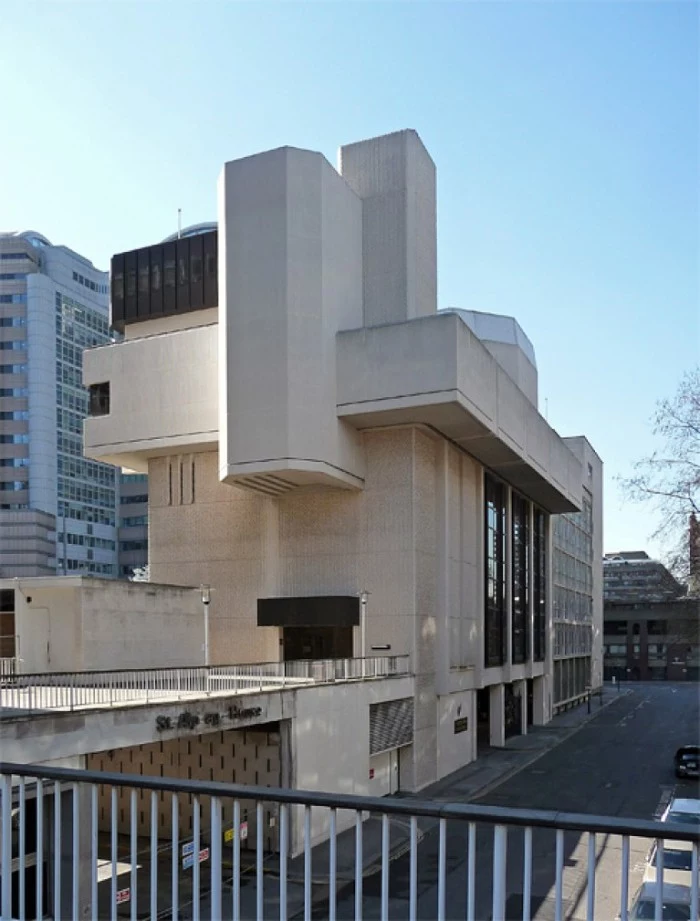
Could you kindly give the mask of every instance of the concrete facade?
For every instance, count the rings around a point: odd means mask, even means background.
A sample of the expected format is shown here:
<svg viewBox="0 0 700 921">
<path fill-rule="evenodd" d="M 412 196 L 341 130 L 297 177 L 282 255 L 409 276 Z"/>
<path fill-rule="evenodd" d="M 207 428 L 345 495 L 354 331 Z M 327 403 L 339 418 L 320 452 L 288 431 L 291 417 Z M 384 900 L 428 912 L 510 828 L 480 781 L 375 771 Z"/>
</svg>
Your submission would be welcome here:
<svg viewBox="0 0 700 921">
<path fill-rule="evenodd" d="M 519 725 L 548 722 L 552 708 L 552 606 L 551 515 L 582 508 L 582 461 L 538 413 L 535 351 L 515 320 L 453 310 L 436 311 L 435 167 L 415 131 L 405 131 L 341 148 L 339 173 L 320 154 L 286 147 L 226 164 L 219 180 L 218 309 L 140 319 L 125 312 L 125 341 L 85 353 L 85 383 L 109 393 L 109 412 L 85 422 L 86 454 L 149 474 L 150 577 L 159 581 L 211 585 L 212 662 L 279 660 L 290 623 L 258 627 L 257 606 L 261 599 L 362 596 L 362 613 L 351 629 L 355 657 L 380 649 L 410 656 L 415 677 L 413 746 L 401 759 L 402 785 L 417 790 L 477 756 L 478 692 L 488 688 L 488 739 L 502 745 L 514 707 Z M 535 586 L 525 600 L 513 587 L 515 504 L 520 508 L 518 575 Z M 328 624 L 304 624 L 311 631 L 332 627 Z"/>
<path fill-rule="evenodd" d="M 199 591 L 184 587 L 67 576 L 0 580 L 0 590 L 14 592 L 14 624 L 19 660 L 18 671 L 25 674 L 182 666 L 202 663 L 201 650 L 203 639 L 203 616 Z"/>
<path fill-rule="evenodd" d="M 603 464 L 590 443 L 583 436 L 564 439 L 571 450 L 581 461 L 583 509 L 579 512 L 555 516 L 553 520 L 553 626 L 554 704 L 560 706 L 583 699 L 587 688 L 599 688 L 603 681 Z"/>
<path fill-rule="evenodd" d="M 639 680 L 700 681 L 700 598 L 686 589 L 661 562 L 651 559 L 643 550 L 607 554 L 604 563 L 604 662 L 606 679 Z"/>
</svg>

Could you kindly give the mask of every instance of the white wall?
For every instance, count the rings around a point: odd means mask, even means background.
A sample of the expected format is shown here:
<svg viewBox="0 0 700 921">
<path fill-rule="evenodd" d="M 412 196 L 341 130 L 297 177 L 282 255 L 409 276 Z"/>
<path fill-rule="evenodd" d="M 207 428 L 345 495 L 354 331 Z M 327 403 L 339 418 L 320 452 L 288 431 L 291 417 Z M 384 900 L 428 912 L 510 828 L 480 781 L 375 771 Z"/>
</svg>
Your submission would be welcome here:
<svg viewBox="0 0 700 921">
<path fill-rule="evenodd" d="M 64 588 L 55 588 L 56 579 L 47 577 L 47 588 L 42 588 L 34 582 L 22 580 L 22 590 L 15 590 L 16 615 L 15 620 L 17 633 L 19 637 L 20 667 L 23 673 L 51 671 L 71 671 L 82 668 L 83 656 L 83 642 L 79 590 L 74 580 Z"/>
<path fill-rule="evenodd" d="M 122 581 L 108 584 L 87 580 L 82 588 L 82 628 L 83 668 L 88 670 L 185 666 L 204 664 L 202 646 L 204 637 L 203 610 L 199 589 Z"/>
<path fill-rule="evenodd" d="M 199 591 L 187 588 L 75 577 L 62 579 L 49 577 L 45 579 L 21 580 L 21 590 L 16 590 L 16 629 L 18 634 L 22 673 L 51 671 L 108 670 L 202 664 L 203 616 Z M 7 580 L 6 587 L 18 588 L 13 580 Z"/>
<path fill-rule="evenodd" d="M 291 787 L 303 790 L 321 790 L 326 792 L 362 795 L 375 795 L 369 776 L 370 759 L 369 748 L 369 706 L 374 703 L 413 696 L 413 678 L 368 682 L 296 690 L 295 718 L 292 723 L 293 774 Z M 327 810 L 314 810 L 311 842 L 322 840 L 327 836 L 329 819 Z M 303 845 L 303 820 L 297 809 L 292 827 L 294 852 L 299 852 Z M 354 824 L 354 814 L 338 812 L 338 832 Z"/>
<path fill-rule="evenodd" d="M 476 735 L 476 691 L 470 690 L 439 697 L 437 701 L 437 723 L 438 727 L 437 742 L 438 776 L 443 777 L 457 770 L 477 757 Z M 455 720 L 468 718 L 468 731 L 454 733 Z"/>
<path fill-rule="evenodd" d="M 368 778 L 369 788 L 369 795 L 380 797 L 391 795 L 397 792 L 399 788 L 399 749 L 393 749 L 369 756 L 369 774 Z"/>
<path fill-rule="evenodd" d="M 122 342 L 85 351 L 83 361 L 84 385 L 110 381 L 110 411 L 109 415 L 87 418 L 84 423 L 85 455 L 126 467 L 139 472 L 147 472 L 147 457 L 178 449 L 179 445 L 186 445 L 189 451 L 212 447 L 218 442 L 217 323 Z"/>
<path fill-rule="evenodd" d="M 336 417 L 335 334 L 342 327 L 362 325 L 361 202 L 320 154 L 286 147 L 225 164 L 219 183 L 219 261 L 220 271 L 219 378 L 220 476 L 230 482 L 245 476 L 275 476 L 275 486 L 322 481 L 354 487 L 362 486 L 363 463 L 359 435 Z"/>
</svg>

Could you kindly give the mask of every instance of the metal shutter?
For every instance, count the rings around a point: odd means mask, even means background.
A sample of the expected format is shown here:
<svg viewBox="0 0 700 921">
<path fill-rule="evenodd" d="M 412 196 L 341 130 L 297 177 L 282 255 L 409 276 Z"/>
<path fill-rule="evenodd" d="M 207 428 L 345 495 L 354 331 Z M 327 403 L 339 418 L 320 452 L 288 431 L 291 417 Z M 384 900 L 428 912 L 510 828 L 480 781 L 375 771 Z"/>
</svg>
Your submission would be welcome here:
<svg viewBox="0 0 700 921">
<path fill-rule="evenodd" d="M 370 754 L 372 755 L 411 743 L 413 739 L 414 698 L 407 698 L 370 705 Z"/>
</svg>

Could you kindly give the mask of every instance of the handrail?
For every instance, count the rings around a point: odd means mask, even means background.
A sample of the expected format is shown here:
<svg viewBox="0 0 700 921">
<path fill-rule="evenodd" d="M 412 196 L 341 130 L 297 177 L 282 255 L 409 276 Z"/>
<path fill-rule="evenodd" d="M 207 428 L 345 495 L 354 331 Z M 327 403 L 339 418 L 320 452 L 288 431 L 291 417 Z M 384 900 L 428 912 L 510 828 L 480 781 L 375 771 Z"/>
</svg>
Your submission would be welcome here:
<svg viewBox="0 0 700 921">
<path fill-rule="evenodd" d="M 26 777 L 68 783 L 85 783 L 205 796 L 265 801 L 352 810 L 358 812 L 376 812 L 402 816 L 417 816 L 528 827 L 537 827 L 628 836 L 681 840 L 700 844 L 700 830 L 688 825 L 648 820 L 630 819 L 546 810 L 540 810 L 459 803 L 445 803 L 427 800 L 361 796 L 352 794 L 330 793 L 207 781 L 187 780 L 161 777 L 0 762 L 0 775 Z"/>
<path fill-rule="evenodd" d="M 340 659 L 279 661 L 275 662 L 177 668 L 137 669 L 106 671 L 13 674 L 0 678 L 0 709 L 28 711 L 77 710 L 133 704 L 147 704 L 156 700 L 207 698 L 234 693 L 261 692 L 288 687 L 306 687 L 330 683 L 410 676 L 410 656 L 403 655 Z"/>
<path fill-rule="evenodd" d="M 182 665 L 160 666 L 149 668 L 102 669 L 88 670 L 35 672 L 17 673 L 6 676 L 12 678 L 33 678 L 44 679 L 51 677 L 71 676 L 78 675 L 91 676 L 123 674 L 152 674 L 175 671 L 184 672 L 216 671 L 221 669 L 236 668 L 262 669 L 268 667 L 293 666 L 298 663 L 314 663 L 369 662 L 384 659 L 389 659 L 397 661 L 405 661 L 411 657 L 407 654 L 394 655 L 388 654 L 380 656 L 354 657 L 315 659 L 272 660 L 262 662 L 242 663 L 225 663 L 214 665 Z"/>
</svg>

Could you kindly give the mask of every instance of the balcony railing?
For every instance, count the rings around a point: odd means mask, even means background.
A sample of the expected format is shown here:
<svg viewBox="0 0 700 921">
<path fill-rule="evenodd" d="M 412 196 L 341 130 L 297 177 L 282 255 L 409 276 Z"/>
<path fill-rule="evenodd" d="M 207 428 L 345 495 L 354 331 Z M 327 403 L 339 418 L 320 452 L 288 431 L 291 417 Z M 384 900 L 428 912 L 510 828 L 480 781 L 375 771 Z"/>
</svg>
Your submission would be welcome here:
<svg viewBox="0 0 700 921">
<path fill-rule="evenodd" d="M 12 656 L 13 657 L 0 657 L 0 678 L 13 675 L 18 671 L 18 665 L 16 657 Z"/>
<path fill-rule="evenodd" d="M 50 710 L 74 710 L 203 698 L 219 695 L 260 692 L 320 684 L 403 676 L 410 673 L 409 656 L 376 656 L 363 658 L 285 661 L 251 664 L 111 671 L 60 672 L 0 675 L 0 709 L 33 711 Z"/>
<path fill-rule="evenodd" d="M 640 918 L 698 918 L 698 851 L 700 835 L 696 827 L 584 815 L 394 798 L 375 798 L 0 763 L 1 860 L 0 917 L 106 918 L 247 919 L 330 918 L 456 918 L 530 921 L 543 905 L 557 921 L 573 916 L 594 921 L 628 920 L 637 855 L 662 836 L 692 843 L 692 885 L 686 886 L 686 908 L 670 915 L 663 912 L 663 887 Z M 374 834 L 379 844 L 376 859 L 368 864 L 367 840 Z M 578 902 L 571 910 L 572 873 Z M 655 870 L 663 881 L 662 861 Z"/>
</svg>

